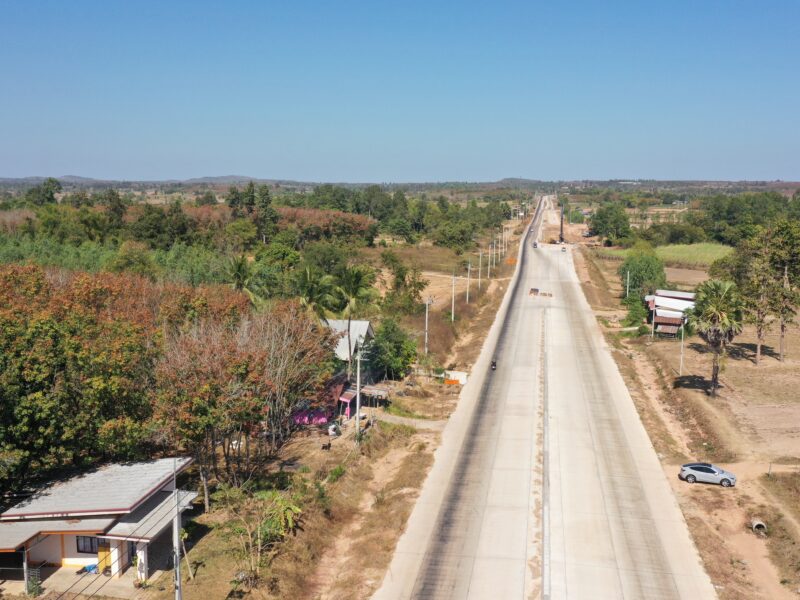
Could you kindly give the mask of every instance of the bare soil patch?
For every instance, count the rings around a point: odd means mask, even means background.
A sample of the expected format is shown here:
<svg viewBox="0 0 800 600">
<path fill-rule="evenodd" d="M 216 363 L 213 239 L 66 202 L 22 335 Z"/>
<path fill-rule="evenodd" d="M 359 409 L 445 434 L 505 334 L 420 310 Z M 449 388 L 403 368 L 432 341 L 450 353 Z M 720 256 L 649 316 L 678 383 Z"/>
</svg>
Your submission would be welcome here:
<svg viewBox="0 0 800 600">
<path fill-rule="evenodd" d="M 673 267 L 665 267 L 667 281 L 673 286 L 687 291 L 691 291 L 698 285 L 709 279 L 708 273 L 704 270 Z"/>
</svg>

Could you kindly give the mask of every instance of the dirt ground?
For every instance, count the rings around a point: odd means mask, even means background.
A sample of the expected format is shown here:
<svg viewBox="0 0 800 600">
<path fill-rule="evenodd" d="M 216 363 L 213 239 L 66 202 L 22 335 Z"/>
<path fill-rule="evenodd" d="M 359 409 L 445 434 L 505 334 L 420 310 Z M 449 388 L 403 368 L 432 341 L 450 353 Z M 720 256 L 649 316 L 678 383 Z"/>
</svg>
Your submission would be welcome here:
<svg viewBox="0 0 800 600">
<path fill-rule="evenodd" d="M 794 392 L 800 380 L 800 331 L 793 327 L 786 341 L 790 352 L 784 364 L 776 358 L 777 336 L 768 336 L 764 359 L 757 368 L 753 362 L 753 332 L 749 326 L 735 340 L 721 377 L 723 386 L 717 398 L 710 398 L 706 391 L 711 359 L 699 337 L 685 340 L 683 370 L 680 376 L 680 341 L 672 339 L 626 338 L 610 315 L 621 294 L 615 261 L 602 260 L 586 250 L 577 255 L 576 265 L 583 288 L 602 325 L 643 422 L 655 446 L 708 571 L 721 599 L 797 598 L 800 591 L 800 563 L 793 554 L 800 546 L 800 523 L 790 515 L 800 513 L 800 499 L 791 494 L 779 498 L 764 486 L 766 473 L 797 473 L 800 460 L 800 402 Z M 705 459 L 737 473 L 737 487 L 726 490 L 718 486 L 690 485 L 677 479 L 680 463 Z M 686 284 L 702 279 L 704 272 L 672 272 L 669 280 Z M 761 538 L 752 532 L 748 523 L 756 516 L 768 521 L 769 535 Z"/>
</svg>

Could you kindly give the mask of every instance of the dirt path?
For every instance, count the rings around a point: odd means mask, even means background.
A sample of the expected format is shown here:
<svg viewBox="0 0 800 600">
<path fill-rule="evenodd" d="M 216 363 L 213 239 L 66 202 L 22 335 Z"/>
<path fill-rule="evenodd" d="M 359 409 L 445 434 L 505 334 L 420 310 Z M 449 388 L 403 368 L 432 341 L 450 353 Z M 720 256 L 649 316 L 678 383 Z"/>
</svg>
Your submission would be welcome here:
<svg viewBox="0 0 800 600">
<path fill-rule="evenodd" d="M 382 421 L 396 424 L 407 425 L 419 430 L 426 430 L 439 431 L 443 430 L 447 422 L 446 420 L 438 420 L 418 419 L 388 414 L 382 409 L 376 409 L 375 414 L 376 418 Z"/>
</svg>

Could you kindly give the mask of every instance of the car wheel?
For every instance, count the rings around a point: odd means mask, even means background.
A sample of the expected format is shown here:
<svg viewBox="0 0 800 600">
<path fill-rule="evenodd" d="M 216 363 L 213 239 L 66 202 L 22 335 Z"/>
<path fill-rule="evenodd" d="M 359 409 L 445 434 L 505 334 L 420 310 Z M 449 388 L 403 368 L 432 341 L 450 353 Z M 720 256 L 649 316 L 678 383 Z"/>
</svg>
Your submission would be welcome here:
<svg viewBox="0 0 800 600">
<path fill-rule="evenodd" d="M 692 484 L 696 482 L 696 477 L 693 475 L 687 475 L 685 479 L 686 482 Z"/>
<path fill-rule="evenodd" d="M 731 484 L 730 480 L 726 479 L 722 479 L 720 482 L 721 486 L 726 488 L 731 486 Z"/>
</svg>

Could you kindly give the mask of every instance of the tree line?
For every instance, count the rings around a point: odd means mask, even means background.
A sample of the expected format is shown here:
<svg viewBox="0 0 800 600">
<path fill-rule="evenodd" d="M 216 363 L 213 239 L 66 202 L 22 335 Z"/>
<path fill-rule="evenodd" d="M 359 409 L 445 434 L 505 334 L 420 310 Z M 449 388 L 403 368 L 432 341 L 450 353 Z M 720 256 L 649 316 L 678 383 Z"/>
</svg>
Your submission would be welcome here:
<svg viewBox="0 0 800 600">
<path fill-rule="evenodd" d="M 673 221 L 662 221 L 658 214 L 648 215 L 640 221 L 639 227 L 632 227 L 628 203 L 621 200 L 611 200 L 604 202 L 594 211 L 590 220 L 590 230 L 607 241 L 610 245 L 633 246 L 637 240 L 644 240 L 655 246 L 670 244 L 689 244 L 709 241 L 734 246 L 756 236 L 760 230 L 780 218 L 800 220 L 800 189 L 791 198 L 776 192 L 750 192 L 735 194 L 718 194 L 693 198 L 688 202 L 686 211 L 670 213 Z"/>
</svg>

